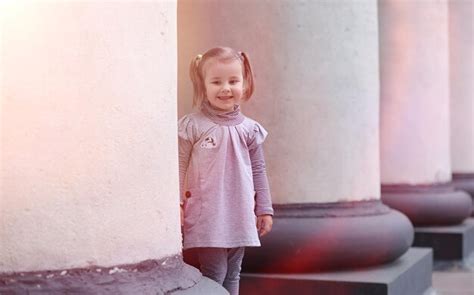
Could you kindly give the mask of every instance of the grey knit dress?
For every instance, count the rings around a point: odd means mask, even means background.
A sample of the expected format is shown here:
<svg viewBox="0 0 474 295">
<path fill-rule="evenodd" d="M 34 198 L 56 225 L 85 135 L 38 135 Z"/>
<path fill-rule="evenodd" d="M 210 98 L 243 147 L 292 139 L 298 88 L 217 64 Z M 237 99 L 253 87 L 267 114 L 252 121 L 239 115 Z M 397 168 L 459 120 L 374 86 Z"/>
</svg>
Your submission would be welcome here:
<svg viewBox="0 0 474 295">
<path fill-rule="evenodd" d="M 183 245 L 184 249 L 199 247 L 215 247 L 228 248 L 248 246 L 260 246 L 256 225 L 256 216 L 267 214 L 273 215 L 270 193 L 265 168 L 262 150 L 262 145 L 267 135 L 266 131 L 259 123 L 241 114 L 239 106 L 235 106 L 234 111 L 226 113 L 220 113 L 206 102 L 200 111 L 186 115 L 179 120 L 178 125 L 179 147 L 180 193 L 181 199 L 185 201 L 184 210 Z"/>
</svg>

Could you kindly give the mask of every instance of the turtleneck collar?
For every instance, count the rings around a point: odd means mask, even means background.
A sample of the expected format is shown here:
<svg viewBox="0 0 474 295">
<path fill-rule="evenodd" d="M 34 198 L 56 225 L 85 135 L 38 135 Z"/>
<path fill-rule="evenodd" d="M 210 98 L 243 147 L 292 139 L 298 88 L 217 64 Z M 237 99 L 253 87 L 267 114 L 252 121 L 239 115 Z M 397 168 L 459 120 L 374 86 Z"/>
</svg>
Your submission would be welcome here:
<svg viewBox="0 0 474 295">
<path fill-rule="evenodd" d="M 221 125 L 232 126 L 237 125 L 243 122 L 244 118 L 243 114 L 242 114 L 240 109 L 240 105 L 234 105 L 234 110 L 229 112 L 216 109 L 211 105 L 206 98 L 201 105 L 201 109 L 202 113 L 215 123 Z"/>
</svg>

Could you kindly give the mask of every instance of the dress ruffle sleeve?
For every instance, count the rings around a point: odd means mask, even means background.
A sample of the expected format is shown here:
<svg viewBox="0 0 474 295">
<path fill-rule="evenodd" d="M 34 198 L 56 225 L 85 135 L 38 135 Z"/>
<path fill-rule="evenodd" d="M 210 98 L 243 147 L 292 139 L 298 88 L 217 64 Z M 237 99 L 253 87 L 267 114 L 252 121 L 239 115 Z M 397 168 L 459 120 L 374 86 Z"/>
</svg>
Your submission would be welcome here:
<svg viewBox="0 0 474 295">
<path fill-rule="evenodd" d="M 187 115 L 184 115 L 178 122 L 178 135 L 179 139 L 185 140 L 194 143 L 194 135 L 192 122 L 191 118 Z"/>
<path fill-rule="evenodd" d="M 251 132 L 249 144 L 248 146 L 249 150 L 250 150 L 254 149 L 262 144 L 265 140 L 268 134 L 268 133 L 264 128 L 263 126 L 256 122 L 255 123 L 255 124 L 252 131 Z"/>
</svg>

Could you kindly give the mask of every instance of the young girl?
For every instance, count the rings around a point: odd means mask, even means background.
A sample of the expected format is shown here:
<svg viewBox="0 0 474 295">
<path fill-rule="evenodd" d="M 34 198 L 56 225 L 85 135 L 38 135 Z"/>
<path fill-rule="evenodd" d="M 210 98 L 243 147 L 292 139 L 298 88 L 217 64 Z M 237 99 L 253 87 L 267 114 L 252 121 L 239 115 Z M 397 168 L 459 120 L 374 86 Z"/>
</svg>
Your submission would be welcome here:
<svg viewBox="0 0 474 295">
<path fill-rule="evenodd" d="M 194 91 L 193 103 L 200 111 L 186 115 L 179 120 L 179 163 L 184 249 L 196 248 L 202 274 L 221 284 L 232 294 L 238 294 L 241 265 L 244 254 L 244 246 L 261 246 L 258 235 L 263 236 L 271 230 L 273 212 L 262 147 L 267 133 L 260 124 L 242 114 L 240 108 L 240 103 L 249 99 L 254 91 L 253 75 L 247 54 L 229 48 L 217 47 L 195 57 L 191 62 L 190 73 Z"/>
</svg>

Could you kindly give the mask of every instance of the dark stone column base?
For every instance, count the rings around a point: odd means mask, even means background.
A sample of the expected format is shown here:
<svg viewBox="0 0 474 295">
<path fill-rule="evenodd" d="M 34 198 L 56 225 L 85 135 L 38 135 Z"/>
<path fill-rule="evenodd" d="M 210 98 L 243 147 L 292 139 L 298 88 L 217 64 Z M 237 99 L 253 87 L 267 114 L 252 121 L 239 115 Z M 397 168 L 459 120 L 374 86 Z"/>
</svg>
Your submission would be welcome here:
<svg viewBox="0 0 474 295">
<path fill-rule="evenodd" d="M 322 204 L 299 204 L 275 205 L 274 223 L 272 232 L 261 239 L 262 247 L 247 247 L 243 264 L 243 271 L 261 273 L 300 273 L 371 266 L 385 263 L 395 260 L 408 250 L 413 240 L 414 233 L 412 225 L 404 215 L 385 206 L 379 200 L 373 201 L 349 202 Z"/>
<path fill-rule="evenodd" d="M 413 245 L 419 247 L 429 247 L 433 249 L 435 260 L 461 260 L 467 257 L 472 253 L 474 253 L 474 218 L 469 218 L 459 225 L 441 227 L 415 227 L 415 240 Z"/>
<path fill-rule="evenodd" d="M 433 269 L 433 271 L 444 272 L 469 272 L 474 273 L 474 252 L 472 252 L 468 257 L 464 257 L 461 261 L 461 259 L 457 260 L 434 260 Z"/>
<path fill-rule="evenodd" d="M 331 272 L 300 274 L 259 274 L 243 273 L 240 286 L 241 294 L 245 295 L 268 294 L 276 295 L 291 294 L 305 295 L 314 294 L 349 294 L 372 295 L 396 295 L 421 294 L 430 289 L 432 272 L 432 249 L 416 248 L 411 248 L 403 256 L 391 263 L 365 269 Z"/>
<path fill-rule="evenodd" d="M 140 263 L 106 268 L 97 266 L 85 268 L 62 270 L 13 273 L 0 273 L 0 294 L 168 294 L 172 293 L 183 294 L 228 294 L 223 287 L 214 282 L 204 278 L 198 270 L 184 263 L 180 254 L 159 260 L 148 260 Z M 202 293 L 203 289 L 210 291 Z"/>
<path fill-rule="evenodd" d="M 453 178 L 452 182 L 455 189 L 462 190 L 470 194 L 470 195 L 473 200 L 473 204 L 474 202 L 474 173 L 453 173 L 452 178 Z M 474 205 L 471 212 L 471 216 L 474 216 Z"/>
<path fill-rule="evenodd" d="M 448 225 L 452 225 L 460 223 L 471 215 L 472 201 L 471 197 L 465 192 L 461 191 L 456 191 L 451 183 L 443 184 L 421 185 L 382 185 L 382 201 L 387 205 L 405 214 L 415 226 Z"/>
</svg>

